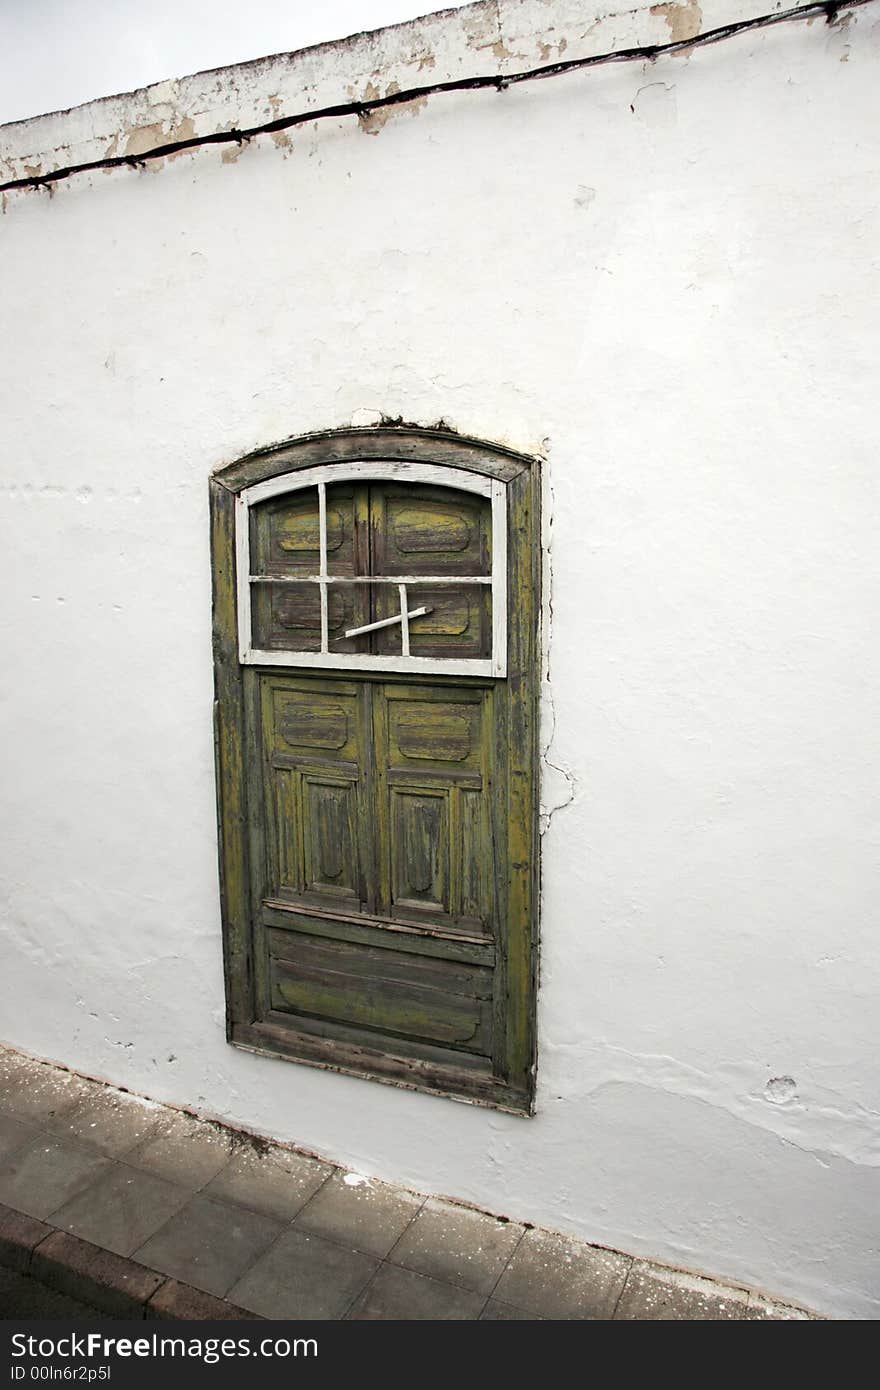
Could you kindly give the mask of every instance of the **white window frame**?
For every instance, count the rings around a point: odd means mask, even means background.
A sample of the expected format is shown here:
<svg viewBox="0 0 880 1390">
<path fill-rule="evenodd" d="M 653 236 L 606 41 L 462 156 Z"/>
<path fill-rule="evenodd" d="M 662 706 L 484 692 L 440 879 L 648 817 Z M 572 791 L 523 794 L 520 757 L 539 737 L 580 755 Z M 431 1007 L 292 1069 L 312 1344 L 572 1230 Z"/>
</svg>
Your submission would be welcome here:
<svg viewBox="0 0 880 1390">
<path fill-rule="evenodd" d="M 499 677 L 506 676 L 507 636 L 507 547 L 505 483 L 486 476 L 444 466 L 400 461 L 365 460 L 311 467 L 275 477 L 245 489 L 237 496 L 235 515 L 239 658 L 244 665 L 438 674 L 475 675 Z M 393 655 L 331 653 L 328 649 L 327 600 L 329 586 L 334 583 L 352 584 L 352 579 L 327 574 L 326 519 L 326 485 L 346 481 L 377 482 L 416 482 L 475 494 L 490 499 L 492 524 L 491 576 L 382 576 L 380 581 L 399 589 L 402 615 L 406 613 L 406 586 L 487 584 L 492 594 L 492 650 L 489 658 L 424 657 L 407 654 Z M 250 508 L 271 498 L 318 487 L 320 542 L 319 575 L 294 582 L 315 582 L 320 588 L 322 651 L 262 650 L 252 646 L 251 591 L 254 583 L 285 581 L 250 574 Z M 406 637 L 406 620 L 401 624 Z"/>
</svg>

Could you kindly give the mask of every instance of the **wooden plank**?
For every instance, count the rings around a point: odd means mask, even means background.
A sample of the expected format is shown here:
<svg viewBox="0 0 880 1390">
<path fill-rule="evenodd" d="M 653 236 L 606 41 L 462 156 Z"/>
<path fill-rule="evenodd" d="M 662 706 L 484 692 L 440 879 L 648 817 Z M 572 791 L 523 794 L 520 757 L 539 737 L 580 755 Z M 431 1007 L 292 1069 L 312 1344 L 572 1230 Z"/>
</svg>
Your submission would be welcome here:
<svg viewBox="0 0 880 1390">
<path fill-rule="evenodd" d="M 495 962 L 495 945 L 489 938 L 459 933 L 451 929 L 433 929 L 421 924 L 402 923 L 366 914 L 348 916 L 338 911 L 322 911 L 308 905 L 288 903 L 279 900 L 264 903 L 260 917 L 265 925 L 288 931 L 304 932 L 351 941 L 358 941 L 381 948 L 491 965 Z"/>
<path fill-rule="evenodd" d="M 405 768 L 393 768 L 388 771 L 388 787 L 410 787 L 423 786 L 427 788 L 446 786 L 481 791 L 485 781 L 484 774 L 479 771 L 470 771 L 453 765 L 436 772 L 432 769 L 420 767 L 416 770 Z"/>
<path fill-rule="evenodd" d="M 509 933 L 506 974 L 508 1081 L 533 1103 L 535 1075 L 535 1005 L 537 958 L 537 892 L 539 849 L 537 817 L 538 797 L 538 656 L 537 633 L 539 612 L 540 546 L 520 543 L 509 546 L 509 590 L 513 609 L 529 618 L 511 625 L 509 639 L 508 705 L 507 906 Z M 511 520 L 509 534 L 536 539 L 540 534 L 538 478 L 526 471 L 509 485 Z"/>
<path fill-rule="evenodd" d="M 260 905 L 268 890 L 272 860 L 267 834 L 274 831 L 273 817 L 257 813 L 249 818 L 247 841 L 250 898 L 251 946 L 251 965 L 253 980 L 253 1007 L 257 1017 L 264 1013 L 269 1004 L 269 986 L 265 942 L 260 933 L 253 931 L 253 924 L 259 920 Z M 248 806 L 257 809 L 263 804 L 264 794 L 262 747 L 261 697 L 259 672 L 243 671 L 243 699 L 245 772 L 247 783 Z"/>
<path fill-rule="evenodd" d="M 265 1055 L 287 1058 L 323 1070 L 333 1071 L 372 1081 L 378 1081 L 408 1090 L 428 1091 L 448 1099 L 504 1111 L 520 1116 L 530 1114 L 522 1095 L 490 1075 L 485 1059 L 470 1058 L 466 1053 L 448 1053 L 439 1060 L 418 1057 L 400 1058 L 390 1052 L 372 1048 L 364 1042 L 347 1038 L 331 1039 L 292 1030 L 289 1021 L 278 1015 L 258 1024 L 235 1027 L 231 1041 L 236 1046 Z M 483 1063 L 479 1071 L 474 1064 Z"/>
<path fill-rule="evenodd" d="M 215 742 L 219 862 L 228 1030 L 236 1023 L 249 1023 L 254 1017 L 247 834 L 248 810 L 241 666 L 238 661 L 235 555 L 235 498 L 215 483 L 210 488 L 212 564 L 213 636 L 215 684 Z"/>
<path fill-rule="evenodd" d="M 492 967 L 453 961 L 437 956 L 415 956 L 410 953 L 329 938 L 271 929 L 267 932 L 271 957 L 287 962 L 397 983 L 406 986 L 413 984 L 451 994 L 460 994 L 467 998 L 488 999 L 492 997 Z"/>
<path fill-rule="evenodd" d="M 472 472 L 509 482 L 528 466 L 529 461 L 502 446 L 468 439 L 442 431 L 379 428 L 323 432 L 282 443 L 269 449 L 258 451 L 215 471 L 215 480 L 234 492 L 286 472 L 328 463 L 358 460 L 429 460 L 441 466 Z"/>
<path fill-rule="evenodd" d="M 273 1008 L 336 1021 L 345 1025 L 399 1037 L 398 1050 L 408 1051 L 404 1039 L 442 1044 L 485 1056 L 490 1051 L 491 1009 L 485 1001 L 464 995 L 357 972 L 328 970 L 310 960 L 293 963 L 275 958 L 271 960 Z"/>
</svg>

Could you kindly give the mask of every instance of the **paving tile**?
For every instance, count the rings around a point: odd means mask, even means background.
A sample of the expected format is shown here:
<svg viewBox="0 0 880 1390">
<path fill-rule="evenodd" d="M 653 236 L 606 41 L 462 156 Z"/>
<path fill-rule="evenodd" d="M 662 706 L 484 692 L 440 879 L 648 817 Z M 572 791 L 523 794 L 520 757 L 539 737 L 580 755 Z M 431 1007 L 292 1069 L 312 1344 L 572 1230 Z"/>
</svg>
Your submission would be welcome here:
<svg viewBox="0 0 880 1390">
<path fill-rule="evenodd" d="M 200 1194 L 191 1197 L 172 1219 L 136 1251 L 137 1261 L 215 1296 L 222 1296 L 271 1244 L 284 1228 L 283 1224 L 266 1216 L 243 1209 L 238 1209 Z"/>
<path fill-rule="evenodd" d="M 67 1232 L 56 1231 L 35 1250 L 29 1273 L 44 1284 L 72 1297 L 78 1298 L 103 1311 L 123 1317 L 142 1318 L 144 1305 L 165 1281 L 162 1277 L 130 1260 L 110 1252 Z"/>
<path fill-rule="evenodd" d="M 95 1093 L 85 1097 L 71 1109 L 46 1121 L 46 1128 L 57 1134 L 78 1139 L 94 1146 L 112 1157 L 120 1158 L 137 1143 L 153 1133 L 164 1119 L 166 1112 L 157 1105 L 113 1088 L 103 1087 Z"/>
<path fill-rule="evenodd" d="M 350 1320 L 478 1320 L 485 1299 L 484 1295 L 392 1265 L 383 1265 L 347 1315 Z"/>
<path fill-rule="evenodd" d="M 332 1166 L 290 1151 L 273 1147 L 264 1152 L 250 1146 L 242 1148 L 239 1144 L 228 1163 L 205 1189 L 206 1194 L 232 1202 L 285 1222 L 291 1221 L 334 1170 Z"/>
<path fill-rule="evenodd" d="M 83 1191 L 52 1213 L 52 1223 L 119 1255 L 130 1255 L 184 1205 L 189 1195 L 187 1191 L 154 1176 L 115 1162 Z"/>
<path fill-rule="evenodd" d="M 480 1316 L 481 1320 L 541 1320 L 537 1314 L 504 1303 L 496 1299 L 490 1299 Z"/>
<path fill-rule="evenodd" d="M 539 1314 L 542 1318 L 560 1320 L 609 1320 L 613 1315 L 631 1264 L 630 1257 L 587 1245 L 572 1238 L 554 1233 L 533 1229 L 527 1231 L 494 1291 L 494 1297 L 501 1301 Z"/>
<path fill-rule="evenodd" d="M 430 1198 L 389 1255 L 389 1261 L 437 1279 L 463 1286 L 486 1295 L 490 1293 L 523 1234 L 523 1228 L 513 1223 L 500 1221 L 489 1215 Z"/>
<path fill-rule="evenodd" d="M 744 1317 L 749 1294 L 744 1290 L 719 1284 L 714 1281 L 657 1266 L 645 1261 L 634 1261 L 615 1314 L 617 1320 L 738 1320 Z"/>
<path fill-rule="evenodd" d="M 4 1158 L 22 1146 L 27 1140 L 35 1137 L 37 1130 L 35 1126 L 24 1123 L 8 1114 L 0 1112 L 0 1161 Z"/>
<path fill-rule="evenodd" d="M 157 1128 L 125 1155 L 125 1162 L 196 1192 L 210 1181 L 227 1163 L 232 1152 L 231 1135 L 219 1126 L 204 1122 L 178 1112 L 170 1112 L 161 1119 Z"/>
<path fill-rule="evenodd" d="M 816 1316 L 801 1308 L 791 1305 L 784 1304 L 757 1294 L 750 1294 L 746 1308 L 742 1316 L 744 1320 L 815 1320 Z"/>
<path fill-rule="evenodd" d="M 97 1084 L 76 1075 L 4 1048 L 0 1055 L 0 1110 L 17 1119 L 40 1125 L 70 1110 L 84 1098 L 93 1093 Z"/>
<path fill-rule="evenodd" d="M 210 1321 L 247 1320 L 262 1320 L 258 1314 L 254 1314 L 174 1279 L 164 1280 L 162 1286 L 146 1306 L 144 1315 L 147 1319 L 180 1321 L 187 1320 Z"/>
<path fill-rule="evenodd" d="M 349 1173 L 336 1172 L 320 1189 L 296 1218 L 295 1227 L 321 1236 L 350 1248 L 381 1258 L 387 1255 L 421 1207 L 422 1199 L 403 1190 Z"/>
<path fill-rule="evenodd" d="M 41 1219 L 46 1218 L 59 1207 L 97 1178 L 110 1166 L 110 1161 L 94 1149 L 75 1140 L 56 1137 L 46 1134 L 39 1134 L 0 1163 L 0 1201 L 18 1210 Z"/>
<path fill-rule="evenodd" d="M 272 1319 L 301 1319 L 333 1320 L 342 1318 L 378 1267 L 375 1260 L 361 1253 L 347 1250 L 304 1232 L 291 1229 L 284 1233 L 266 1254 L 227 1292 L 230 1301 Z"/>
</svg>

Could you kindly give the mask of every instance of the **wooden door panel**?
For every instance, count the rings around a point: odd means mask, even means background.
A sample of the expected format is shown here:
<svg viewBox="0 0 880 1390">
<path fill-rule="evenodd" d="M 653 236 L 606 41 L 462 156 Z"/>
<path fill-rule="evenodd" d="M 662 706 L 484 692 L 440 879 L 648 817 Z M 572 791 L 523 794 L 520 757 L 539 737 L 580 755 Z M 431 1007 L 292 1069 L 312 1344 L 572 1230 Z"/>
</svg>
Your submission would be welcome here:
<svg viewBox="0 0 880 1390">
<path fill-rule="evenodd" d="M 317 652 L 321 650 L 321 599 L 318 584 L 260 584 L 253 607 L 255 644 L 262 650 L 282 650 L 294 647 L 300 651 Z M 364 642 L 346 638 L 345 631 L 367 622 L 369 597 L 355 585 L 336 584 L 330 587 L 327 598 L 329 650 L 333 652 L 351 652 L 364 649 Z"/>
<path fill-rule="evenodd" d="M 363 907 L 364 870 L 361 861 L 361 838 L 359 825 L 364 815 L 362 801 L 366 793 L 362 772 L 364 741 L 363 691 L 352 683 L 272 677 L 262 680 L 262 715 L 267 817 L 272 830 L 268 838 L 268 863 L 260 897 L 302 898 L 347 911 Z"/>
<path fill-rule="evenodd" d="M 492 935 L 494 928 L 494 908 L 490 790 L 494 757 L 491 689 L 389 683 L 374 690 L 374 722 L 379 808 L 380 866 L 384 868 L 379 895 L 391 917 L 440 920 L 449 928 Z"/>
<path fill-rule="evenodd" d="M 372 486 L 370 496 L 373 571 L 377 575 L 413 575 L 413 582 L 407 585 L 408 608 L 427 607 L 432 611 L 413 621 L 410 627 L 410 651 L 413 656 L 477 658 L 491 656 L 491 593 L 489 585 L 435 586 L 418 584 L 417 576 L 487 576 L 490 572 L 491 540 L 491 510 L 487 499 L 460 492 L 428 487 L 407 489 L 388 484 Z M 387 618 L 400 610 L 397 589 L 379 588 L 375 592 L 374 607 L 376 618 Z M 396 626 L 377 632 L 374 641 L 375 652 L 398 655 L 401 651 L 401 628 Z"/>
<path fill-rule="evenodd" d="M 390 793 L 391 915 L 405 915 L 414 911 L 451 914 L 449 859 L 450 855 L 449 797 L 447 789 L 391 785 Z"/>
<path fill-rule="evenodd" d="M 321 651 L 321 599 L 318 584 L 310 581 L 319 575 L 321 558 L 318 493 L 314 487 L 267 501 L 252 509 L 250 521 L 251 573 L 304 582 L 260 582 L 253 585 L 252 606 L 253 640 L 260 650 Z M 326 488 L 327 573 L 337 579 L 350 579 L 368 572 L 369 533 L 367 488 L 341 484 Z M 328 629 L 331 652 L 350 653 L 369 650 L 364 640 L 345 639 L 345 630 L 368 623 L 371 604 L 367 585 L 336 583 L 328 591 Z"/>
<path fill-rule="evenodd" d="M 318 774 L 302 774 L 302 788 L 304 877 L 306 891 L 349 900 L 351 905 L 360 904 L 357 834 L 357 779 L 341 780 Z"/>
<path fill-rule="evenodd" d="M 438 1044 L 486 1055 L 491 1051 L 492 1015 L 492 972 L 488 969 L 390 950 L 374 950 L 358 944 L 276 931 L 271 936 L 270 968 L 272 1009 L 348 1023 L 352 1027 Z"/>
<path fill-rule="evenodd" d="M 312 487 L 263 502 L 251 510 L 250 541 L 252 572 L 258 574 L 314 575 L 318 573 L 320 565 L 319 503 L 317 489 Z M 360 533 L 366 526 L 366 489 L 344 484 L 339 484 L 326 488 L 327 546 L 328 573 L 349 576 L 362 571 L 359 562 L 360 549 L 368 542 Z"/>
<path fill-rule="evenodd" d="M 374 573 L 393 575 L 487 575 L 490 571 L 491 541 L 491 510 L 487 499 L 470 493 L 458 492 L 446 488 L 418 487 L 390 484 L 372 485 L 370 503 Z"/>
</svg>

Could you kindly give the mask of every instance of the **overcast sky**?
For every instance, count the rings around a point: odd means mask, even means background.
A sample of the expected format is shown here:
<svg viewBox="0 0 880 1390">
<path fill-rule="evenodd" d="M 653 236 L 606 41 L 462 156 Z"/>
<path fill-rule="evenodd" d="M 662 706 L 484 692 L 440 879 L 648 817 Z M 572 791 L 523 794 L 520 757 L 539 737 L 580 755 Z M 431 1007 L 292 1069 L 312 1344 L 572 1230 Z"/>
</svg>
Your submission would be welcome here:
<svg viewBox="0 0 880 1390">
<path fill-rule="evenodd" d="M 0 123 L 26 118 L 169 78 L 302 47 L 411 19 L 440 8 L 459 8 L 452 0 L 288 0 L 142 0 L 0 0 Z"/>
</svg>

